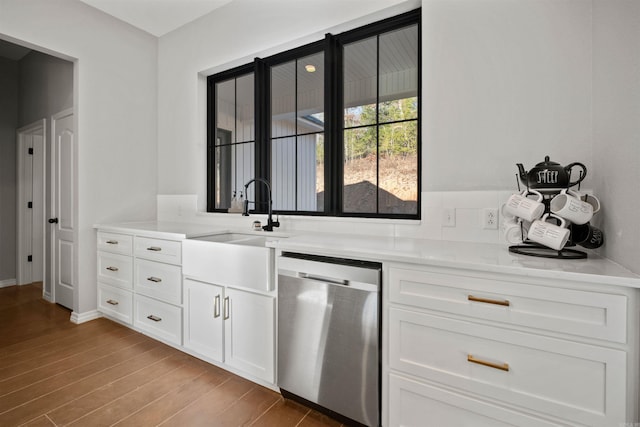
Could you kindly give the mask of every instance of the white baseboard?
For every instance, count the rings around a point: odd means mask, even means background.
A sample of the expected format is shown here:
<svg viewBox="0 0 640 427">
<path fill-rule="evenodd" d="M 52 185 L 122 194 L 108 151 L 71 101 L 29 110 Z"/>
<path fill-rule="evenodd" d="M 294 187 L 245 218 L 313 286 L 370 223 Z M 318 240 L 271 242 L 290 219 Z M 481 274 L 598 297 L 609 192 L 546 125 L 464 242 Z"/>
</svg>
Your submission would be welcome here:
<svg viewBox="0 0 640 427">
<path fill-rule="evenodd" d="M 16 285 L 16 283 L 17 283 L 15 278 L 11 278 L 13 279 L 8 279 L 0 280 L 0 288 L 2 288 Z"/>
<path fill-rule="evenodd" d="M 91 311 L 82 313 L 72 312 L 71 315 L 70 320 L 72 323 L 79 324 L 83 323 L 99 318 L 103 317 L 101 313 L 96 310 Z"/>
</svg>

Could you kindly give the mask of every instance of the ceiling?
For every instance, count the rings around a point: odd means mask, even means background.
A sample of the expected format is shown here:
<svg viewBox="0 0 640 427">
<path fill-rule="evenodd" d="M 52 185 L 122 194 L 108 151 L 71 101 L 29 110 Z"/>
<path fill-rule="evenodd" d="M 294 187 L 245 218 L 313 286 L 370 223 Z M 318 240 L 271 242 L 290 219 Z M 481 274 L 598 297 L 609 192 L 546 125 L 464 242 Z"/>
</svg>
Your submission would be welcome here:
<svg viewBox="0 0 640 427">
<path fill-rule="evenodd" d="M 232 1 L 233 0 L 79 0 L 151 34 L 159 37 L 180 27 Z"/>
</svg>

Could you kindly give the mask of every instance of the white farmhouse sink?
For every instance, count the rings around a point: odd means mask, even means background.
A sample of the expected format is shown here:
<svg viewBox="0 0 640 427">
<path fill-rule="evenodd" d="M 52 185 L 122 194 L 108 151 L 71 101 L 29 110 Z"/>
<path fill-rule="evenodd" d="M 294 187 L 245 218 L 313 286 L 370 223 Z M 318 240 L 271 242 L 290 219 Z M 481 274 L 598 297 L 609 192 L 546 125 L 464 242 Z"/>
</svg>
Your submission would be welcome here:
<svg viewBox="0 0 640 427">
<path fill-rule="evenodd" d="M 281 239 L 283 237 L 238 233 L 224 233 L 186 239 L 182 244 L 183 274 L 192 278 L 219 285 L 239 287 L 264 291 L 272 291 L 274 287 L 274 272 L 275 264 L 274 249 L 264 246 L 268 241 Z"/>
</svg>

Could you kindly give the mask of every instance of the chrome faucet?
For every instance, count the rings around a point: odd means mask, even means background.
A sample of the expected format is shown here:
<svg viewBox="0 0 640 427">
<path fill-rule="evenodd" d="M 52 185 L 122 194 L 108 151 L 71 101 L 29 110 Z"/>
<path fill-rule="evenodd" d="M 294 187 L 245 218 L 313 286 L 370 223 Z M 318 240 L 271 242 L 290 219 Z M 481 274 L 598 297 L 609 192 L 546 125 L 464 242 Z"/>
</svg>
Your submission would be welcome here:
<svg viewBox="0 0 640 427">
<path fill-rule="evenodd" d="M 280 225 L 279 220 L 273 221 L 272 218 L 272 196 L 271 187 L 268 181 L 262 178 L 254 178 L 249 181 L 244 185 L 246 197 L 244 201 L 243 211 L 242 216 L 249 216 L 249 204 L 247 188 L 252 182 L 257 181 L 262 183 L 266 186 L 268 193 L 268 215 L 267 224 L 261 228 L 266 231 L 273 231 L 273 227 L 279 227 Z M 255 204 L 255 201 L 251 202 Z"/>
</svg>

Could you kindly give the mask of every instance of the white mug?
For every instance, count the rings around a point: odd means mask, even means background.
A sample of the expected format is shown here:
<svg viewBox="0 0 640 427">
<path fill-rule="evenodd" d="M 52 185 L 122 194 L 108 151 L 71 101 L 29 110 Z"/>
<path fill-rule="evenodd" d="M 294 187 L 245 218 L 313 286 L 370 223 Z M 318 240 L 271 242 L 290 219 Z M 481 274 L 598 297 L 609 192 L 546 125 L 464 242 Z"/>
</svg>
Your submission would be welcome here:
<svg viewBox="0 0 640 427">
<path fill-rule="evenodd" d="M 585 194 L 584 198 L 583 200 L 587 203 L 591 204 L 593 208 L 593 214 L 596 214 L 600 209 L 600 202 L 598 198 L 596 196 L 588 194 Z"/>
<path fill-rule="evenodd" d="M 501 227 L 503 235 L 506 241 L 511 244 L 521 244 L 526 237 L 527 233 L 530 223 L 523 220 L 519 218 L 514 218 L 512 219 L 506 219 L 501 222 Z"/>
<path fill-rule="evenodd" d="M 551 200 L 550 205 L 550 209 L 552 213 L 573 223 L 581 225 L 589 222 L 593 215 L 593 205 L 587 202 L 583 201 L 569 190 L 565 189 Z"/>
<path fill-rule="evenodd" d="M 569 238 L 570 230 L 566 227 L 567 223 L 563 218 L 550 214 L 546 214 L 540 219 L 534 221 L 529 229 L 527 236 L 529 240 L 536 242 L 542 245 L 559 251 L 565 246 Z M 556 218 L 560 221 L 560 225 L 551 224 L 546 220 L 550 218 Z"/>
<path fill-rule="evenodd" d="M 545 208 L 544 204 L 542 203 L 543 197 L 540 192 L 533 190 L 525 191 L 520 194 L 512 194 L 507 201 L 505 205 L 505 211 L 510 214 L 523 219 L 526 221 L 533 221 L 539 218 L 543 215 Z M 526 196 L 532 194 L 536 196 L 536 200 L 531 199 Z"/>
</svg>

